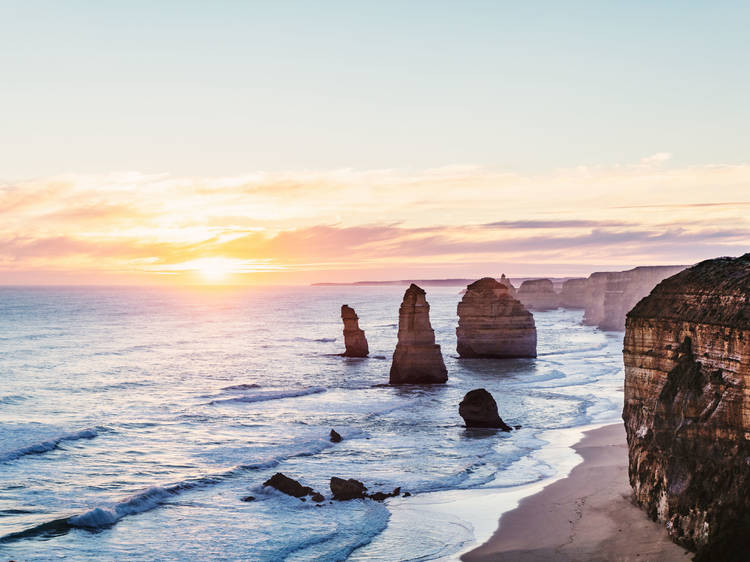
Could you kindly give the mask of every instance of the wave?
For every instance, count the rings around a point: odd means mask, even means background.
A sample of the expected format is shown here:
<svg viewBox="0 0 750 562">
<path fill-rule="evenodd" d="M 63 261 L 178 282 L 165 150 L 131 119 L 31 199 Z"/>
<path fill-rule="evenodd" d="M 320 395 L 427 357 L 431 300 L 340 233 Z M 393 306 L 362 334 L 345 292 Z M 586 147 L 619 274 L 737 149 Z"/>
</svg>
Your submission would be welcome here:
<svg viewBox="0 0 750 562">
<path fill-rule="evenodd" d="M 89 428 L 72 433 L 62 435 L 50 440 L 45 441 L 4 453 L 0 453 L 0 463 L 16 460 L 28 455 L 42 454 L 59 448 L 60 444 L 67 441 L 74 441 L 84 439 L 92 439 L 98 436 L 102 432 L 107 430 L 107 428 L 98 427 L 96 428 Z"/>
<path fill-rule="evenodd" d="M 23 401 L 27 399 L 27 396 L 15 394 L 7 395 L 0 397 L 0 404 L 16 404 Z"/>
<path fill-rule="evenodd" d="M 236 384 L 238 385 L 233 385 L 221 388 L 222 391 L 230 391 L 247 390 L 256 389 L 262 386 L 258 384 Z"/>
<path fill-rule="evenodd" d="M 185 491 L 215 485 L 249 471 L 261 470 L 273 468 L 284 462 L 293 458 L 312 456 L 334 445 L 326 436 L 300 443 L 291 453 L 236 466 L 222 472 L 191 478 L 178 482 L 161 486 L 153 486 L 113 504 L 95 507 L 82 513 L 46 522 L 28 529 L 0 537 L 0 543 L 6 543 L 32 537 L 59 535 L 67 533 L 71 528 L 83 528 L 93 530 L 109 527 L 115 524 L 124 517 L 145 512 L 155 508 Z M 345 439 L 356 438 L 364 434 L 354 431 L 345 433 Z"/>
<path fill-rule="evenodd" d="M 337 338 L 311 338 L 299 337 L 295 337 L 292 341 L 303 342 L 312 342 L 327 343 L 331 343 L 337 341 Z"/>
<path fill-rule="evenodd" d="M 259 392 L 252 395 L 241 396 L 230 398 L 214 400 L 208 403 L 208 405 L 215 405 L 229 403 L 251 403 L 297 397 L 326 392 L 326 389 L 322 387 L 310 387 L 296 390 L 280 391 L 271 391 Z"/>
</svg>

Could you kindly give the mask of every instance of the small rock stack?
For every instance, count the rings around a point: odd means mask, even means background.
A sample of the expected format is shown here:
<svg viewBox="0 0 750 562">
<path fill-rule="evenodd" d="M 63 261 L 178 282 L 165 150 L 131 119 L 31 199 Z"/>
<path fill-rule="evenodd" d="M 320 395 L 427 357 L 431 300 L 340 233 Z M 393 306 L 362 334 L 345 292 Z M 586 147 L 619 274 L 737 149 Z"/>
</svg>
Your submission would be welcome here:
<svg viewBox="0 0 750 562">
<path fill-rule="evenodd" d="M 342 356 L 351 357 L 367 357 L 369 353 L 368 343 L 364 331 L 359 328 L 358 323 L 358 317 L 353 308 L 346 305 L 342 305 L 341 310 L 341 316 L 344 326 L 343 332 L 345 344 L 345 351 Z"/>
</svg>

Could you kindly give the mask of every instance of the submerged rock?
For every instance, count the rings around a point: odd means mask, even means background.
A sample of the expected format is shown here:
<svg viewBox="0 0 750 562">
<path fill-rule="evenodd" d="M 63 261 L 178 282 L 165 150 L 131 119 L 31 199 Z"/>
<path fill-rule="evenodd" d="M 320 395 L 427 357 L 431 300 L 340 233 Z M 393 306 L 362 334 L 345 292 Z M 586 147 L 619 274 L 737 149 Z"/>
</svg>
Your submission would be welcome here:
<svg viewBox="0 0 750 562">
<path fill-rule="evenodd" d="M 253 497 L 255 496 L 249 495 L 241 498 L 241 501 L 246 502 L 251 502 L 255 500 L 257 498 Z"/>
<path fill-rule="evenodd" d="M 337 477 L 332 477 L 330 481 L 330 488 L 333 495 L 333 499 L 339 501 L 345 501 L 354 499 L 365 498 L 367 489 L 362 482 L 352 479 L 345 480 Z"/>
<path fill-rule="evenodd" d="M 467 428 L 498 428 L 504 431 L 511 431 L 511 427 L 505 424 L 499 415 L 496 402 L 490 393 L 481 387 L 467 393 L 462 401 L 459 405 L 459 413 L 464 420 Z"/>
<path fill-rule="evenodd" d="M 750 374 L 750 253 L 738 258 L 722 258 L 702 262 L 663 281 L 628 313 L 624 340 L 625 396 L 623 413 L 629 449 L 629 475 L 635 499 L 653 519 L 663 522 L 672 538 L 683 546 L 697 551 L 696 560 L 739 560 L 746 556 L 750 545 Z"/>
<path fill-rule="evenodd" d="M 533 315 L 517 300 L 511 296 L 506 286 L 490 277 L 479 280 L 469 285 L 457 309 L 459 320 L 456 330 L 457 338 L 457 352 L 462 357 L 536 357 L 537 334 Z"/>
<path fill-rule="evenodd" d="M 398 342 L 394 352 L 390 375 L 390 384 L 419 384 L 444 383 L 447 379 L 447 372 L 441 352 L 440 346 L 435 343 L 434 331 L 431 326 L 429 316 L 430 307 L 425 297 L 425 291 L 416 285 L 412 283 L 405 293 L 399 312 L 399 319 Z"/>
<path fill-rule="evenodd" d="M 270 486 L 288 495 L 300 498 L 315 493 L 315 492 L 312 488 L 302 485 L 297 481 L 284 475 L 283 473 L 275 473 L 270 479 L 263 483 L 263 486 Z"/>
<path fill-rule="evenodd" d="M 337 432 L 333 429 L 331 429 L 330 432 L 330 441 L 334 443 L 338 443 L 342 441 L 342 436 Z"/>
<path fill-rule="evenodd" d="M 353 357 L 367 357 L 369 353 L 368 343 L 364 331 L 359 328 L 358 323 L 358 317 L 353 309 L 347 305 L 342 305 L 341 310 L 341 316 L 344 326 L 343 332 L 345 344 L 345 351 L 342 356 Z"/>
</svg>

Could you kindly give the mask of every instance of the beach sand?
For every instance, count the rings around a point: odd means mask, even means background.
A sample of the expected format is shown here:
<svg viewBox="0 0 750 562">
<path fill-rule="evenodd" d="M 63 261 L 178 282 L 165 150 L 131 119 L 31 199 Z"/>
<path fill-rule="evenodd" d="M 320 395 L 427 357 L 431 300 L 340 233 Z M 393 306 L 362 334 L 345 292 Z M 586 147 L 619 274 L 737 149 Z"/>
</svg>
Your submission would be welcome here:
<svg viewBox="0 0 750 562">
<path fill-rule="evenodd" d="M 691 559 L 691 554 L 671 541 L 662 525 L 650 520 L 644 512 L 630 502 L 630 488 L 627 469 L 627 449 L 624 426 L 620 424 L 614 424 L 586 432 L 584 437 L 574 448 L 584 460 L 567 477 L 551 484 L 538 493 L 522 500 L 519 506 L 501 517 L 500 527 L 487 543 L 463 555 L 461 559 L 466 562 L 478 562 L 508 560 L 592 560 L 685 561 Z"/>
</svg>

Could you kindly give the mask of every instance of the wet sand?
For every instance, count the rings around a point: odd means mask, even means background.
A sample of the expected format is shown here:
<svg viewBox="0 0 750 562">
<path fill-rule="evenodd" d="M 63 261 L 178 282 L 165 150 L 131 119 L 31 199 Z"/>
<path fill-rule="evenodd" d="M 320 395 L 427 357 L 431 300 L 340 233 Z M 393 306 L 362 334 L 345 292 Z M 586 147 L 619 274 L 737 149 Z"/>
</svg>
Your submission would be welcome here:
<svg viewBox="0 0 750 562">
<path fill-rule="evenodd" d="M 624 426 L 620 424 L 613 424 L 584 433 L 584 438 L 573 448 L 584 459 L 567 477 L 548 486 L 540 492 L 521 501 L 519 507 L 502 516 L 499 528 L 488 542 L 460 557 L 464 562 L 560 560 L 683 561 L 692 559 L 691 554 L 671 541 L 662 525 L 650 520 L 644 512 L 631 503 L 627 469 L 627 449 Z"/>
</svg>

